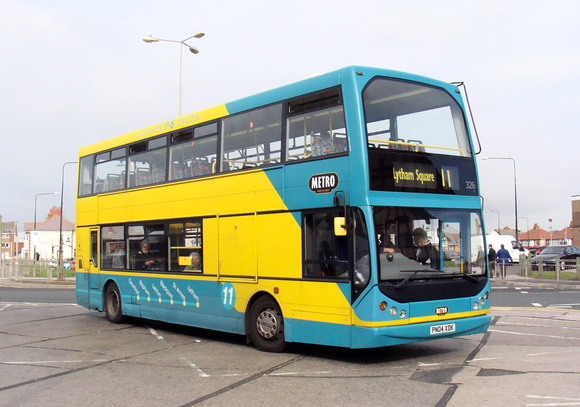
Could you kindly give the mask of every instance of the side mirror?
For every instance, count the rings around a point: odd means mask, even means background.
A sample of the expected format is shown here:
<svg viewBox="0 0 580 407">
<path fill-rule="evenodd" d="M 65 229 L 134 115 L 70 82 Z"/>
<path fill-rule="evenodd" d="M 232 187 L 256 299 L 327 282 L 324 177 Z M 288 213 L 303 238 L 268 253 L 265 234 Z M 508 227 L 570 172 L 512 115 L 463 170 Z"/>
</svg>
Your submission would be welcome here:
<svg viewBox="0 0 580 407">
<path fill-rule="evenodd" d="M 345 217 L 335 217 L 334 220 L 334 232 L 335 236 L 346 236 L 347 234 L 346 219 Z"/>
</svg>

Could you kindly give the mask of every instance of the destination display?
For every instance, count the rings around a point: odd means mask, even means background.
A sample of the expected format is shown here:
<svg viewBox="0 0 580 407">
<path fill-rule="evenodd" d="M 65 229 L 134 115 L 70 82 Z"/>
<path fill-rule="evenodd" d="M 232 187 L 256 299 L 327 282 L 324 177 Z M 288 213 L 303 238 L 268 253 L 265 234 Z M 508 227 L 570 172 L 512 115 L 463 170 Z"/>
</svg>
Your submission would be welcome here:
<svg viewBox="0 0 580 407">
<path fill-rule="evenodd" d="M 381 151 L 369 151 L 370 181 L 371 190 L 432 193 L 466 195 L 478 195 L 475 167 L 472 159 L 466 157 L 432 156 L 414 156 L 403 154 L 386 154 Z"/>
<path fill-rule="evenodd" d="M 417 163 L 399 162 L 393 162 L 393 172 L 394 188 L 402 188 L 437 189 L 439 186 L 445 189 L 459 190 L 459 179 L 457 167 L 442 167 L 439 171 L 431 165 Z"/>
</svg>

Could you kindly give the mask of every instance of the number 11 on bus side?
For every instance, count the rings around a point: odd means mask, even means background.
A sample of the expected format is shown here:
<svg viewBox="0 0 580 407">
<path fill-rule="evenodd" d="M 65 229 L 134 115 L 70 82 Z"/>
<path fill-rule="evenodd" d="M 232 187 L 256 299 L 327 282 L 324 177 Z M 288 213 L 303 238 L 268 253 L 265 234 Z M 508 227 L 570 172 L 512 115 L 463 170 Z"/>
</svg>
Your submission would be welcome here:
<svg viewBox="0 0 580 407">
<path fill-rule="evenodd" d="M 486 332 L 490 322 L 489 278 L 475 152 L 461 93 L 455 85 L 416 75 L 356 65 L 171 120 L 171 126 L 157 124 L 80 149 L 77 209 L 77 246 L 76 295 L 79 305 L 104 311 L 111 322 L 120 323 L 127 315 L 244 335 L 261 351 L 282 352 L 293 342 L 353 348 L 372 348 Z"/>
</svg>

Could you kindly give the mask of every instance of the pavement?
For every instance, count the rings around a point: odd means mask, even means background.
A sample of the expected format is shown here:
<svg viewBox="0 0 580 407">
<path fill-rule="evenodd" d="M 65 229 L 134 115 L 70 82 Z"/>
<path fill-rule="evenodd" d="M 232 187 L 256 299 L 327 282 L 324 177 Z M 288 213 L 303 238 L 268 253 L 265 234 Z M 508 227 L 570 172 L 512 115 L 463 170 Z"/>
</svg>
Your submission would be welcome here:
<svg viewBox="0 0 580 407">
<path fill-rule="evenodd" d="M 76 287 L 75 278 L 69 278 L 62 280 L 51 279 L 48 282 L 46 278 L 24 278 L 20 279 L 8 278 L 4 278 L 0 277 L 0 287 L 25 288 L 42 288 L 75 289 Z"/>
</svg>

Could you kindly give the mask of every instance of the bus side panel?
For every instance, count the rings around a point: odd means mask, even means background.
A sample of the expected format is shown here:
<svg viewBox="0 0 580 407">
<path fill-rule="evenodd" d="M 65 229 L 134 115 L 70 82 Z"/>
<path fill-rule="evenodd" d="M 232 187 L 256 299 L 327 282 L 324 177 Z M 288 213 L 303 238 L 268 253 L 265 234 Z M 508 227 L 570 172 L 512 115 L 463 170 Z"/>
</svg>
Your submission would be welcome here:
<svg viewBox="0 0 580 407">
<path fill-rule="evenodd" d="M 235 289 L 230 291 L 231 283 L 223 284 L 215 280 L 205 281 L 200 279 L 162 275 L 145 276 L 141 275 L 106 275 L 102 273 L 102 281 L 115 281 L 121 292 L 122 306 L 124 315 L 139 317 L 173 323 L 240 334 L 244 334 L 243 313 L 237 311 L 234 307 L 237 295 Z"/>
<path fill-rule="evenodd" d="M 290 213 L 283 213 L 265 214 L 257 216 L 257 248 L 258 270 L 259 278 L 289 278 L 302 279 L 302 238 L 300 225 L 298 225 L 294 216 Z"/>
<path fill-rule="evenodd" d="M 304 320 L 300 319 L 289 318 L 285 319 L 286 337 L 287 341 L 321 345 L 345 347 L 351 347 L 351 343 L 352 327 L 348 324 L 337 324 Z"/>
</svg>

